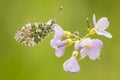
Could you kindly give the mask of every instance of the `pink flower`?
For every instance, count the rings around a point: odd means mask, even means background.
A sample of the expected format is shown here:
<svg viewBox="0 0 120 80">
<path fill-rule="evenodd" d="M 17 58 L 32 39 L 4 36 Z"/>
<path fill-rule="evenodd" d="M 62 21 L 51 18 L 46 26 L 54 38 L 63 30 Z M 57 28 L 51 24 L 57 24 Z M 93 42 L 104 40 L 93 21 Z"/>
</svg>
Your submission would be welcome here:
<svg viewBox="0 0 120 80">
<path fill-rule="evenodd" d="M 55 48 L 56 52 L 55 50 L 55 54 L 58 58 L 59 57 L 63 56 L 65 49 L 65 47 L 67 43 L 66 41 L 56 40 L 52 39 L 50 43 L 53 48 Z"/>
<path fill-rule="evenodd" d="M 53 25 L 54 35 L 54 36 L 50 43 L 53 48 L 55 48 L 56 52 L 55 50 L 55 53 L 57 57 L 61 57 L 64 53 L 65 49 L 65 47 L 67 43 L 66 41 L 61 41 L 62 38 L 64 34 L 64 31 L 63 30 L 59 25 L 55 24 Z"/>
<path fill-rule="evenodd" d="M 87 54 L 88 56 L 91 60 L 94 60 L 100 56 L 100 51 L 103 46 L 103 42 L 102 41 L 98 39 L 94 39 L 86 38 L 87 39 L 83 39 L 80 44 L 80 45 L 82 48 L 80 52 L 80 55 L 83 57 L 85 57 Z"/>
<path fill-rule="evenodd" d="M 64 31 L 59 25 L 55 24 L 53 25 L 54 37 L 53 39 L 56 40 L 61 40 L 64 35 Z"/>
<path fill-rule="evenodd" d="M 76 57 L 72 56 L 71 58 L 64 62 L 63 66 L 64 70 L 72 73 L 78 73 L 80 71 L 80 67 L 77 60 L 76 61 Z"/>
<path fill-rule="evenodd" d="M 93 22 L 95 27 L 94 28 L 94 29 L 98 35 L 102 35 L 109 38 L 112 38 L 112 36 L 109 32 L 105 31 L 108 27 L 109 26 L 109 22 L 107 18 L 105 17 L 100 18 L 98 21 L 99 22 L 96 22 L 96 18 L 94 14 L 93 17 Z"/>
</svg>

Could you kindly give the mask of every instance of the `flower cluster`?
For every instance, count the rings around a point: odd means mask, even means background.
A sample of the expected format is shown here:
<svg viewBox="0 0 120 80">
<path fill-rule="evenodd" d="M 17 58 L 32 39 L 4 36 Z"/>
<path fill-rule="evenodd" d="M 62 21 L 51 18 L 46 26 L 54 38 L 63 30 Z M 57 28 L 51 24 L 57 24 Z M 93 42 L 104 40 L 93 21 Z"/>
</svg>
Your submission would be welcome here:
<svg viewBox="0 0 120 80">
<path fill-rule="evenodd" d="M 55 23 L 55 19 L 54 18 L 50 20 L 46 23 L 36 23 L 30 24 L 32 23 L 27 24 L 24 26 L 19 30 L 17 32 L 15 35 L 15 39 L 22 44 L 28 46 L 34 46 L 40 42 L 41 42 L 41 40 L 45 38 L 49 33 L 54 32 L 54 34 L 53 38 L 50 42 L 50 44 L 55 50 L 55 55 L 58 57 L 62 57 L 64 54 L 66 46 L 67 47 L 74 45 L 74 49 L 72 53 L 70 58 L 64 62 L 63 67 L 64 70 L 68 72 L 74 73 L 78 73 L 80 70 L 80 68 L 79 61 L 83 59 L 87 56 L 92 60 L 95 60 L 100 57 L 100 52 L 103 46 L 103 42 L 102 41 L 98 39 L 94 39 L 90 38 L 90 36 L 96 34 L 104 36 L 110 38 L 112 38 L 112 36 L 109 32 L 105 31 L 108 27 L 109 26 L 109 22 L 107 18 L 105 17 L 100 18 L 96 23 L 96 18 L 94 14 L 93 16 L 93 20 L 94 28 L 90 28 L 88 25 L 88 33 L 83 37 L 81 37 L 78 31 L 76 31 L 73 33 L 72 33 L 68 31 L 64 31 L 62 28 L 62 27 Z M 65 37 L 64 39 L 62 38 Z"/>
<path fill-rule="evenodd" d="M 105 31 L 108 27 L 109 26 L 109 22 L 107 18 L 105 17 L 100 18 L 96 23 L 96 20 L 95 15 L 93 15 L 93 20 L 94 28 L 90 29 L 89 27 L 88 31 L 89 30 L 87 35 L 84 36 L 86 37 L 81 38 L 78 31 L 75 31 L 72 35 L 72 33 L 68 31 L 64 31 L 59 25 L 55 24 L 53 26 L 54 36 L 52 40 L 51 39 L 50 44 L 55 50 L 55 55 L 58 57 L 60 57 L 64 55 L 65 48 L 72 45 L 73 43 L 74 45 L 74 51 L 72 53 L 71 57 L 67 60 L 65 61 L 63 65 L 63 69 L 68 72 L 74 73 L 78 73 L 80 70 L 80 68 L 79 61 L 83 59 L 87 56 L 90 58 L 88 59 L 95 60 L 100 57 L 100 51 L 103 46 L 103 42 L 101 40 L 97 39 L 91 39 L 89 36 L 96 34 L 106 36 L 104 37 L 112 38 L 112 36 L 109 32 Z M 61 38 L 65 37 L 66 39 L 64 40 Z"/>
</svg>

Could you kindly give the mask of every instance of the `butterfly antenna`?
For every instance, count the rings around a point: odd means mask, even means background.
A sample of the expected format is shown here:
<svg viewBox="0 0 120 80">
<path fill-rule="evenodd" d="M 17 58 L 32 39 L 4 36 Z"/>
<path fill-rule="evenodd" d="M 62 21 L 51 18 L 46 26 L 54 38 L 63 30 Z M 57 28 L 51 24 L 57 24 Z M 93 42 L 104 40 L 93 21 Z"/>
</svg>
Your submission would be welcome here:
<svg viewBox="0 0 120 80">
<path fill-rule="evenodd" d="M 63 7 L 61 5 L 58 10 L 54 15 L 53 18 L 54 18 L 62 11 Z"/>
</svg>

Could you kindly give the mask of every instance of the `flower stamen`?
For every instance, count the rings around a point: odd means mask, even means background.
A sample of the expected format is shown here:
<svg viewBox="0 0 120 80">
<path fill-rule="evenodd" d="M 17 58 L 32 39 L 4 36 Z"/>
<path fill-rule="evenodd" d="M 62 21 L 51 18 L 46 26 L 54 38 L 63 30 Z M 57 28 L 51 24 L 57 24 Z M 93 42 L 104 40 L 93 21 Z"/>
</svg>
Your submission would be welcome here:
<svg viewBox="0 0 120 80">
<path fill-rule="evenodd" d="M 96 32 L 96 30 L 92 29 L 90 31 L 90 35 L 94 35 Z"/>
<path fill-rule="evenodd" d="M 67 31 L 64 31 L 64 36 L 66 37 L 70 37 L 71 36 L 71 32 Z"/>
<path fill-rule="evenodd" d="M 73 51 L 72 56 L 74 56 L 76 59 L 78 55 L 78 51 Z"/>
</svg>

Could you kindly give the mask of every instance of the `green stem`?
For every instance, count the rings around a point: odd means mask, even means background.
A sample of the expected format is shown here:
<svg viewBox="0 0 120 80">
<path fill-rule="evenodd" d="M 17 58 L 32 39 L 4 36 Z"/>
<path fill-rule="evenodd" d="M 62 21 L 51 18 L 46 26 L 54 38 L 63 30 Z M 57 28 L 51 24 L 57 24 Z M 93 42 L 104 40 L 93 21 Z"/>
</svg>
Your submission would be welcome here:
<svg viewBox="0 0 120 80">
<path fill-rule="evenodd" d="M 91 35 L 90 34 L 89 32 L 86 36 L 85 34 L 85 37 L 83 38 L 85 38 Z"/>
<path fill-rule="evenodd" d="M 87 55 L 87 54 L 83 57 L 81 57 L 77 60 L 79 61 L 83 60 Z"/>
</svg>

